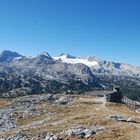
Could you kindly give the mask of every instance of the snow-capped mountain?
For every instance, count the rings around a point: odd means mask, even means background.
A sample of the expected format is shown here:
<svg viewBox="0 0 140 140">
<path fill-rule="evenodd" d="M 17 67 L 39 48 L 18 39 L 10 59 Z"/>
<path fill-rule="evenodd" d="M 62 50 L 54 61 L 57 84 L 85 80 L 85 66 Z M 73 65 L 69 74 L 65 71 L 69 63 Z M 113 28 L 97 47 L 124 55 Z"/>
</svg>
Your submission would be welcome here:
<svg viewBox="0 0 140 140">
<path fill-rule="evenodd" d="M 45 52 L 41 54 L 37 56 L 37 57 L 49 59 L 53 59 L 48 52 Z"/>
<path fill-rule="evenodd" d="M 58 57 L 52 57 L 56 60 L 63 60 L 61 61 L 65 63 L 76 64 L 80 64 L 80 63 L 85 65 L 89 67 L 90 67 L 90 68 L 94 74 L 100 75 L 104 74 L 103 75 L 107 74 L 105 75 L 111 75 L 109 74 L 119 76 L 123 75 L 128 76 L 140 76 L 140 67 L 133 66 L 129 64 L 127 64 L 111 62 L 99 59 L 95 57 L 85 57 L 87 58 L 81 57 L 67 57 L 72 55 L 63 54 Z"/>
<path fill-rule="evenodd" d="M 62 62 L 72 64 L 83 64 L 89 67 L 92 67 L 99 64 L 98 63 L 97 61 L 89 61 L 89 60 L 85 58 L 86 59 L 82 58 L 78 58 L 67 54 L 62 54 L 64 55 L 60 55 L 60 57 L 52 57 L 56 60 L 62 60 Z"/>
<path fill-rule="evenodd" d="M 73 64 L 82 64 L 87 66 L 88 67 L 89 67 L 93 74 L 98 75 L 105 75 L 124 76 L 136 77 L 140 77 L 140 67 L 133 66 L 129 64 L 127 64 L 111 62 L 104 60 L 99 59 L 96 57 L 79 57 L 73 56 L 69 54 L 62 53 L 60 56 L 56 57 L 51 57 L 49 53 L 47 52 L 45 52 L 35 57 L 29 57 L 23 56 L 17 53 L 18 52 L 14 52 L 6 50 L 0 54 L 0 62 L 11 62 L 16 60 L 25 59 L 26 61 L 29 59 L 33 59 L 37 63 L 41 63 L 44 61 L 59 61 L 57 60 L 64 62 L 62 63 Z"/>
<path fill-rule="evenodd" d="M 12 97 L 29 94 L 44 93 L 53 92 L 51 93 L 65 92 L 69 90 L 74 91 L 72 92 L 77 92 L 101 89 L 110 89 L 114 85 L 120 85 L 124 92 L 133 94 L 136 93 L 136 96 L 133 95 L 134 98 L 140 97 L 139 93 L 140 83 L 140 67 L 132 66 L 133 65 L 111 62 L 99 59 L 95 57 L 77 57 L 67 54 L 62 54 L 58 57 L 54 57 L 50 56 L 48 52 L 43 53 L 34 57 L 23 56 L 15 52 L 7 51 L 3 51 L 0 55 L 0 96 L 5 97 Z"/>
<path fill-rule="evenodd" d="M 46 52 L 35 57 L 22 57 L 22 59 L 16 59 L 16 60 L 12 58 L 10 61 L 1 61 L 0 64 L 0 96 L 3 97 L 13 97 L 30 94 L 53 93 L 63 93 L 68 91 L 68 90 L 72 92 L 78 92 L 96 89 L 101 89 L 107 85 L 102 82 L 93 74 L 88 66 L 81 64 L 83 63 L 75 64 L 65 63 L 60 60 L 56 60 L 53 58 Z M 13 57 L 13 52 L 8 51 L 10 52 L 6 56 L 7 58 L 11 58 L 12 55 Z"/>
</svg>

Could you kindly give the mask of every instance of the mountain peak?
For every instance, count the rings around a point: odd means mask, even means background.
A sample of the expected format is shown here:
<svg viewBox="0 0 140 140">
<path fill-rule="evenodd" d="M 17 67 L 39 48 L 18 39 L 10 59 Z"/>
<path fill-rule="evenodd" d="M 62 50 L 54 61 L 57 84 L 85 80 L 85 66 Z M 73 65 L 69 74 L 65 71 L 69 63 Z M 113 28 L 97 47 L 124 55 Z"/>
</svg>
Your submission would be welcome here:
<svg viewBox="0 0 140 140">
<path fill-rule="evenodd" d="M 54 60 L 50 55 L 48 52 L 45 52 L 41 54 L 36 57 L 39 63 L 40 61 L 41 63 L 45 61 L 49 61 Z"/>
<path fill-rule="evenodd" d="M 8 50 L 4 50 L 0 55 L 0 62 L 9 62 L 14 60 L 15 59 L 21 57 L 19 58 L 24 57 L 16 52 L 13 52 Z"/>
<path fill-rule="evenodd" d="M 46 56 L 47 57 L 51 57 L 52 58 L 48 52 L 43 52 L 45 53 L 40 54 Z"/>
<path fill-rule="evenodd" d="M 48 52 L 44 52 L 42 53 L 36 57 L 48 58 L 49 59 L 53 59 L 49 53 Z"/>
<path fill-rule="evenodd" d="M 60 56 L 60 57 L 67 58 L 75 59 L 76 57 L 71 55 L 67 53 L 62 53 Z"/>
<path fill-rule="evenodd" d="M 14 52 L 9 50 L 5 50 L 1 52 L 0 56 L 3 55 L 15 54 L 19 54 L 16 52 Z"/>
</svg>

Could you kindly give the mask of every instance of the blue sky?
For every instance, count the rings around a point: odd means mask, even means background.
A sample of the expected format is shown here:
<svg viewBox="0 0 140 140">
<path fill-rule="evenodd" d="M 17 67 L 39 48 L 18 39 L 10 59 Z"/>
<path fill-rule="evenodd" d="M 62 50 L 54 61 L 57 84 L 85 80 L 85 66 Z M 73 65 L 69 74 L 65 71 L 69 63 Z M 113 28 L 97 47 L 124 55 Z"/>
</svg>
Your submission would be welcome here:
<svg viewBox="0 0 140 140">
<path fill-rule="evenodd" d="M 63 52 L 69 53 L 73 55 L 82 56 L 96 56 L 103 59 L 111 60 L 111 61 L 128 63 L 136 65 L 140 65 L 140 1 L 138 0 L 0 0 L 0 51 L 7 49 L 10 50 L 16 51 L 24 55 L 35 55 L 45 51 L 47 51 L 53 56 L 58 55 Z"/>
</svg>

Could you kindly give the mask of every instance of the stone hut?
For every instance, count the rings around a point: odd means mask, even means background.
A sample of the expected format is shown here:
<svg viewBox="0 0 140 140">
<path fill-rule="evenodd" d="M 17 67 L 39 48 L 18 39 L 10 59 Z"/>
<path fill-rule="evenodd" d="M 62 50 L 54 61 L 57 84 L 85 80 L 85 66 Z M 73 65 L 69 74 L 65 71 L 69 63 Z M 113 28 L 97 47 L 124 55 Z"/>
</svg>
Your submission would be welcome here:
<svg viewBox="0 0 140 140">
<path fill-rule="evenodd" d="M 105 95 L 106 99 L 107 102 L 111 102 L 122 103 L 123 96 L 121 92 L 120 93 L 120 88 L 119 87 L 115 87 L 113 91 L 112 92 Z"/>
</svg>

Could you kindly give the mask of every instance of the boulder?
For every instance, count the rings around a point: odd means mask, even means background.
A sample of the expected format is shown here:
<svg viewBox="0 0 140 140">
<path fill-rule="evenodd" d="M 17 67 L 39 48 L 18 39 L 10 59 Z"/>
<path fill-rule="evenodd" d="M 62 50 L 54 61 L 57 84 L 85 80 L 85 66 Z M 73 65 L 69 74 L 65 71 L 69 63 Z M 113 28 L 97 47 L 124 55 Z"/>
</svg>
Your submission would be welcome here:
<svg viewBox="0 0 140 140">
<path fill-rule="evenodd" d="M 66 97 L 63 97 L 59 98 L 59 99 L 55 101 L 55 103 L 63 105 L 65 105 L 69 103 L 68 99 Z"/>
<path fill-rule="evenodd" d="M 48 133 L 45 139 L 46 140 L 63 140 L 63 138 L 60 138 L 56 136 L 52 133 Z"/>
</svg>

